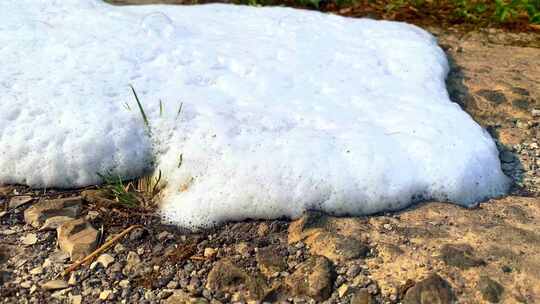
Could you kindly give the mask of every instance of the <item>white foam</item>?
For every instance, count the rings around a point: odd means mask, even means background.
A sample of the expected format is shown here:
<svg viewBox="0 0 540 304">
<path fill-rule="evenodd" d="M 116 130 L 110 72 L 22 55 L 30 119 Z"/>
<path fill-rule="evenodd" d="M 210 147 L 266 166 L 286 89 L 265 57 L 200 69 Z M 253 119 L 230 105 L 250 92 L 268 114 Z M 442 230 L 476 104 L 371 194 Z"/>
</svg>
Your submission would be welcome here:
<svg viewBox="0 0 540 304">
<path fill-rule="evenodd" d="M 167 182 L 162 210 L 165 218 L 183 226 L 196 227 L 229 220 L 253 218 L 297 217 L 305 209 L 320 209 L 338 214 L 366 214 L 405 207 L 418 198 L 452 201 L 465 205 L 505 193 L 509 182 L 501 171 L 497 150 L 489 135 L 449 99 L 444 82 L 449 68 L 444 54 L 432 36 L 417 27 L 402 23 L 347 18 L 285 8 L 256 8 L 226 5 L 114 7 L 92 0 L 65 1 L 3 0 L 0 4 L 0 183 L 20 183 L 38 187 L 76 187 L 100 182 L 98 173 L 111 171 L 124 177 L 135 177 L 151 169 L 154 157 Z M 152 125 L 155 147 L 149 139 L 127 84 L 132 84 L 138 91 Z M 180 101 L 185 102 L 181 119 L 175 119 Z M 158 99 L 163 100 L 164 114 L 160 115 Z M 178 169 L 180 153 L 184 159 Z"/>
</svg>

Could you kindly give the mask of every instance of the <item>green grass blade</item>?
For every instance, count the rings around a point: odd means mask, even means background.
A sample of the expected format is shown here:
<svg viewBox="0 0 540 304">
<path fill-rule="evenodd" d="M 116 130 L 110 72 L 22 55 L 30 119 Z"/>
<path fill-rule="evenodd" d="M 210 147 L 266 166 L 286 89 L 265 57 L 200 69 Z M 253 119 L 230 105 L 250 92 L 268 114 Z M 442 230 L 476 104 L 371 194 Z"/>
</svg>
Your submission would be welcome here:
<svg viewBox="0 0 540 304">
<path fill-rule="evenodd" d="M 131 84 L 130 86 L 135 98 L 139 109 L 144 122 L 148 129 L 150 130 L 150 126 L 149 121 L 144 110 L 142 105 L 134 88 Z"/>
</svg>

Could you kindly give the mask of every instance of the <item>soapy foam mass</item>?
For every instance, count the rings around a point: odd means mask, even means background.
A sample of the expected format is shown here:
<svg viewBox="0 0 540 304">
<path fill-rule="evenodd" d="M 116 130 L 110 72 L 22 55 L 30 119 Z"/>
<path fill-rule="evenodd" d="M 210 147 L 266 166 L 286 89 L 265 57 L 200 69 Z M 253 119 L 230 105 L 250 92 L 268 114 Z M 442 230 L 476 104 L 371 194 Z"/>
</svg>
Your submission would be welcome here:
<svg viewBox="0 0 540 304">
<path fill-rule="evenodd" d="M 19 183 L 37 187 L 78 187 L 101 182 L 98 173 L 110 172 L 130 179 L 158 167 L 167 181 L 161 210 L 166 219 L 186 227 L 200 227 L 228 220 L 255 218 L 298 217 L 305 209 L 317 209 L 338 214 L 367 214 L 404 207 L 419 199 L 449 200 L 466 206 L 505 193 L 509 182 L 501 171 L 496 146 L 488 134 L 449 98 L 444 82 L 448 71 L 447 57 L 430 34 L 414 26 L 403 23 L 348 18 L 286 8 L 258 8 L 226 5 L 172 6 L 159 5 L 114 7 L 96 0 L 4 0 L 0 2 L 0 166 L 0 183 Z M 153 138 L 149 138 L 128 86 L 136 87 L 151 124 Z M 175 119 L 181 101 L 184 107 L 179 118 Z"/>
</svg>

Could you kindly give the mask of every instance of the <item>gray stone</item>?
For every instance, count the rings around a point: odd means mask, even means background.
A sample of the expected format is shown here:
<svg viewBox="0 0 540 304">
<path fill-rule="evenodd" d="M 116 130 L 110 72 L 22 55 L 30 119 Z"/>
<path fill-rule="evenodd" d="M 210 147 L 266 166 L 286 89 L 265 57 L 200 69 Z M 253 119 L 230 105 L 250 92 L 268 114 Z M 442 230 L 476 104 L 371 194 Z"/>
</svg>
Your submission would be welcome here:
<svg viewBox="0 0 540 304">
<path fill-rule="evenodd" d="M 104 268 L 107 268 L 109 265 L 115 261 L 114 257 L 108 254 L 102 254 L 97 258 L 96 262 L 102 265 L 103 265 Z"/>
<path fill-rule="evenodd" d="M 135 241 L 139 240 L 144 236 L 145 230 L 142 228 L 136 228 L 130 233 L 130 237 L 129 237 L 131 241 Z"/>
<path fill-rule="evenodd" d="M 506 150 L 500 153 L 500 157 L 501 161 L 506 163 L 510 163 L 514 161 L 514 157 L 512 153 L 510 151 L 506 151 Z"/>
<path fill-rule="evenodd" d="M 159 233 L 157 237 L 159 241 L 163 241 L 162 242 L 167 240 L 175 238 L 174 237 L 174 235 L 167 231 L 163 231 Z"/>
<path fill-rule="evenodd" d="M 61 251 L 56 251 L 52 253 L 51 253 L 48 258 L 51 262 L 56 263 L 62 263 L 66 262 L 69 258 L 70 257 L 68 253 Z"/>
<path fill-rule="evenodd" d="M 346 272 L 346 276 L 350 278 L 354 278 L 355 277 L 360 273 L 362 269 L 360 265 L 356 264 L 352 264 L 347 270 Z"/>
<path fill-rule="evenodd" d="M 68 288 L 68 283 L 62 280 L 51 280 L 53 281 L 49 281 L 43 284 L 41 284 L 41 287 L 46 290 L 55 290 L 64 289 Z"/>
<path fill-rule="evenodd" d="M 379 288 L 377 284 L 376 283 L 372 283 L 367 286 L 367 291 L 371 294 L 373 295 L 377 295 L 379 292 Z"/>
</svg>

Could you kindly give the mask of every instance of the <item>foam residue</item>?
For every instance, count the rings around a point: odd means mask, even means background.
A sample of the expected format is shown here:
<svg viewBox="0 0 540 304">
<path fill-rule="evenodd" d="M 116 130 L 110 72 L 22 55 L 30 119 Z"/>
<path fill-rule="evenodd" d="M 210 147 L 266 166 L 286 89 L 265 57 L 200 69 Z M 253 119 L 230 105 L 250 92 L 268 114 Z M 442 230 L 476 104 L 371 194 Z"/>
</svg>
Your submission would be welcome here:
<svg viewBox="0 0 540 304">
<path fill-rule="evenodd" d="M 130 179 L 158 167 L 167 181 L 162 206 L 164 218 L 182 226 L 199 227 L 230 220 L 254 218 L 298 217 L 305 209 L 317 209 L 338 214 L 366 214 L 405 207 L 418 199 L 434 199 L 467 205 L 505 193 L 509 182 L 502 172 L 495 143 L 485 131 L 449 99 L 445 84 L 448 67 L 446 56 L 430 34 L 414 26 L 403 23 L 348 18 L 285 8 L 257 8 L 227 5 L 173 6 L 160 5 L 115 7 L 95 0 L 61 1 L 6 0 L 0 1 L 0 89 L 0 183 L 19 183 L 37 187 L 77 187 L 101 182 L 98 173 L 110 172 Z M 148 136 L 127 84 L 136 87 L 152 126 L 152 140 Z M 181 101 L 184 109 L 177 120 L 176 115 Z"/>
</svg>

